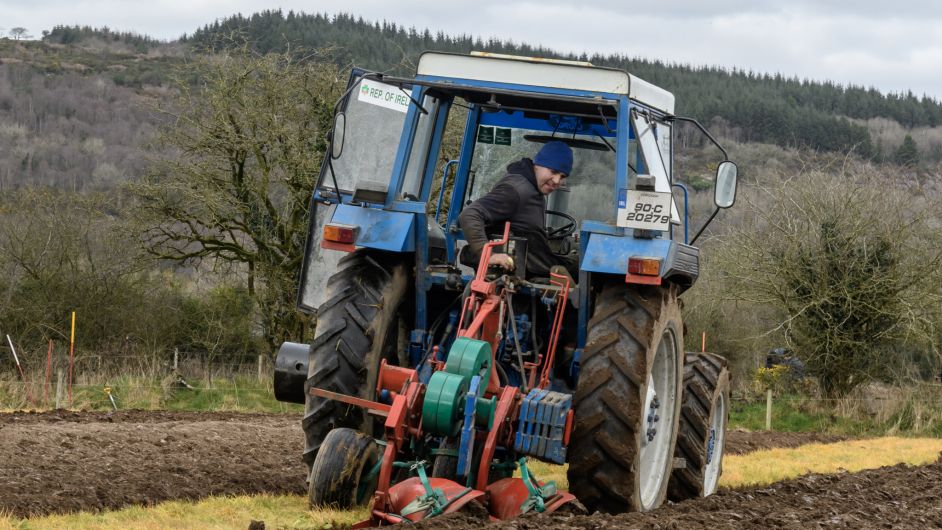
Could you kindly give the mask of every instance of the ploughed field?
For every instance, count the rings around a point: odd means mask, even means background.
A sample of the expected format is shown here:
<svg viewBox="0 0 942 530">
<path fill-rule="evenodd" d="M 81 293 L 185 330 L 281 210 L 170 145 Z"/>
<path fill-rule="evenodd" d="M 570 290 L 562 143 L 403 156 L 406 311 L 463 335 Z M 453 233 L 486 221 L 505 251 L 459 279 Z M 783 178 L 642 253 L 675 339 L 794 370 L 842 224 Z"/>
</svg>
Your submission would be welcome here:
<svg viewBox="0 0 942 530">
<path fill-rule="evenodd" d="M 305 494 L 305 468 L 300 459 L 302 436 L 297 415 L 124 411 L 112 413 L 88 412 L 0 413 L 0 511 L 19 516 L 107 509 L 179 499 L 195 499 L 212 495 L 266 493 Z M 717 528 L 803 528 L 820 525 L 846 528 L 942 526 L 942 462 L 913 468 L 902 466 L 834 475 L 813 475 L 756 488 L 721 491 L 712 497 L 666 506 L 652 513 L 616 516 L 554 514 L 529 516 L 493 526 L 508 528 Z M 839 437 L 816 434 L 778 433 L 749 433 L 733 430 L 727 436 L 727 453 L 742 453 L 760 449 L 839 441 Z M 471 514 L 457 514 L 448 520 L 437 520 L 435 526 L 478 527 L 485 523 Z"/>
</svg>

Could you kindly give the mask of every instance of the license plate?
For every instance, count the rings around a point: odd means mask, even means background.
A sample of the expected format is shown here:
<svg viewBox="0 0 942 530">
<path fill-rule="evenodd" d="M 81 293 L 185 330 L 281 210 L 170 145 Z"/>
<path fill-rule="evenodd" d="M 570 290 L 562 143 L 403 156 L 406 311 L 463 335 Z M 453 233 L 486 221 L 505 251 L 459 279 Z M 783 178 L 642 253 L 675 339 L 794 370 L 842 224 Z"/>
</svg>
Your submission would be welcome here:
<svg viewBox="0 0 942 530">
<path fill-rule="evenodd" d="M 649 230 L 668 231 L 670 224 L 671 214 L 672 194 L 667 192 L 644 191 L 634 190 L 621 190 L 621 195 L 619 199 L 616 224 L 620 227 Z"/>
</svg>

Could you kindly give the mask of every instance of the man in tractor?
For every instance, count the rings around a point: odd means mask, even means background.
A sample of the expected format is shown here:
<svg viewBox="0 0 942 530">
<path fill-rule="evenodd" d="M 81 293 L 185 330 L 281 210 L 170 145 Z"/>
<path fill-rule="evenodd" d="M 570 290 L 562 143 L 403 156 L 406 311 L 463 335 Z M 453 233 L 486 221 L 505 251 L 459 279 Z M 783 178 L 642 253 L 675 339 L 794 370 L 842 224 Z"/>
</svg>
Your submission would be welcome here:
<svg viewBox="0 0 942 530">
<path fill-rule="evenodd" d="M 552 252 L 546 230 L 546 197 L 561 187 L 572 170 L 573 154 L 569 146 L 560 141 L 550 141 L 543 146 L 532 160 L 525 157 L 508 165 L 507 172 L 487 194 L 481 197 L 465 208 L 459 216 L 459 222 L 469 245 L 462 250 L 461 262 L 476 268 L 484 245 L 489 241 L 488 234 L 500 233 L 505 222 L 511 222 L 511 235 L 527 238 L 527 277 L 548 277 L 553 266 L 562 266 L 573 279 L 577 276 L 578 260 L 576 255 L 560 255 Z M 513 270 L 515 265 L 511 256 L 501 253 L 493 253 L 487 265 L 498 266 L 507 270 Z"/>
</svg>

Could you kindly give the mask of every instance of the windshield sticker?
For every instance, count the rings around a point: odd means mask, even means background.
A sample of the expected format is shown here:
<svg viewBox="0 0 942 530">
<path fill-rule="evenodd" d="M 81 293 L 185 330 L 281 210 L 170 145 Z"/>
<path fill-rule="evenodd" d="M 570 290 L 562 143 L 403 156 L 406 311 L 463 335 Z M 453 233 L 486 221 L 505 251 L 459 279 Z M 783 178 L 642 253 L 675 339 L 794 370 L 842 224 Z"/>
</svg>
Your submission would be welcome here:
<svg viewBox="0 0 942 530">
<path fill-rule="evenodd" d="M 494 144 L 495 134 L 494 127 L 483 126 L 479 126 L 477 138 L 477 143 Z"/>
<path fill-rule="evenodd" d="M 407 112 L 411 100 L 409 96 L 396 86 L 383 83 L 371 80 L 362 80 L 358 95 L 358 100 L 375 105 L 405 113 Z"/>
<path fill-rule="evenodd" d="M 512 137 L 511 129 L 507 128 L 499 128 L 499 127 L 495 129 L 494 139 L 494 143 L 498 145 L 511 146 L 511 135 Z"/>
</svg>

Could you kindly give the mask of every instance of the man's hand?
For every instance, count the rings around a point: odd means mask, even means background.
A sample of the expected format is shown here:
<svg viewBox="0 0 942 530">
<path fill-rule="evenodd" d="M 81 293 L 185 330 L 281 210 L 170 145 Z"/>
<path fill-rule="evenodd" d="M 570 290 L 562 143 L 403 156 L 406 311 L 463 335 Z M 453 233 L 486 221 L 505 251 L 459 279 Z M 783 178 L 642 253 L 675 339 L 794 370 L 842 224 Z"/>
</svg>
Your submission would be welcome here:
<svg viewBox="0 0 942 530">
<path fill-rule="evenodd" d="M 506 270 L 510 271 L 514 270 L 514 262 L 512 257 L 506 254 L 500 253 L 496 253 L 491 255 L 488 262 L 488 266 L 498 266 Z"/>
</svg>

